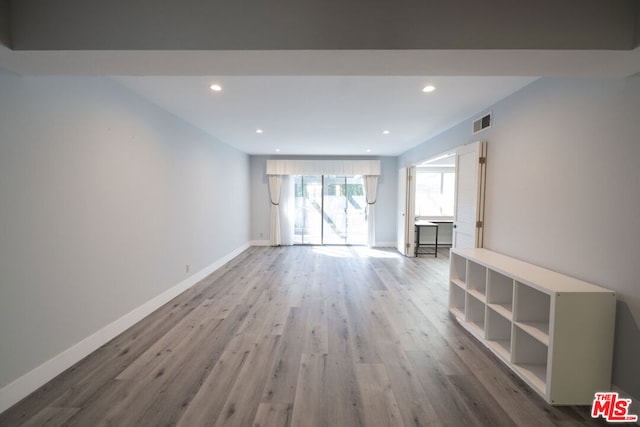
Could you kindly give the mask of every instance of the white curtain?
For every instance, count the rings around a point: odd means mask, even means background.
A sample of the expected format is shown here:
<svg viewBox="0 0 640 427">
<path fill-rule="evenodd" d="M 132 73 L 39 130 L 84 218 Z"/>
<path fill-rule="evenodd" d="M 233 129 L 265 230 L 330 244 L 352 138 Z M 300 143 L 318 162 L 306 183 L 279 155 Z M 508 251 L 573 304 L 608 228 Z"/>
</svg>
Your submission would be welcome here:
<svg viewBox="0 0 640 427">
<path fill-rule="evenodd" d="M 281 195 L 281 185 L 282 177 L 279 175 L 269 175 L 269 184 L 271 203 L 270 239 L 270 244 L 273 246 L 277 246 L 281 244 L 280 210 L 279 207 Z"/>
<path fill-rule="evenodd" d="M 375 230 L 375 206 L 377 194 L 377 189 L 378 175 L 366 175 L 364 178 L 364 186 L 367 205 L 367 215 L 368 237 L 367 241 L 368 246 L 374 246 L 376 241 Z"/>
<path fill-rule="evenodd" d="M 381 165 L 380 160 L 303 160 L 287 159 L 279 160 L 267 159 L 266 171 L 267 175 L 337 175 L 341 176 L 346 175 L 380 175 Z"/>
<path fill-rule="evenodd" d="M 282 176 L 281 189 L 281 194 L 279 207 L 280 215 L 281 245 L 293 245 L 294 243 L 295 206 L 295 176 L 284 175 L 286 176 Z"/>
</svg>

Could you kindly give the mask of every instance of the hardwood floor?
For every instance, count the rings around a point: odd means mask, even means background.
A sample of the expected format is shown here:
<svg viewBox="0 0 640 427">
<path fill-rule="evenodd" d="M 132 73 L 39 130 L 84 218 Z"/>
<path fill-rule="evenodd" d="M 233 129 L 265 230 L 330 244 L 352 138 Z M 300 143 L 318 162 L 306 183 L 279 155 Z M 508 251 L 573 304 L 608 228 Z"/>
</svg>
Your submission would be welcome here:
<svg viewBox="0 0 640 427">
<path fill-rule="evenodd" d="M 569 426 L 605 424 L 590 419 L 587 407 L 550 407 L 504 367 L 448 315 L 448 249 L 441 250 L 438 257 L 403 258 L 393 250 L 378 250 L 361 247 L 253 247 L 14 406 L 0 416 L 0 426 L 170 426 L 448 426 L 470 425 Z"/>
</svg>

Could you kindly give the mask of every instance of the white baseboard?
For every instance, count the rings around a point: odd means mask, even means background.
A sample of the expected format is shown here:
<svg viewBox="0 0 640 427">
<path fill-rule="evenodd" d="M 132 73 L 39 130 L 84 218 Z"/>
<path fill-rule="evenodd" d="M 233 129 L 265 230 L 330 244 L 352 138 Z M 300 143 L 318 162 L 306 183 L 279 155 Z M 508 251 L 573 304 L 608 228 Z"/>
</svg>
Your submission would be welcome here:
<svg viewBox="0 0 640 427">
<path fill-rule="evenodd" d="M 0 414 L 73 365 L 138 322 L 181 293 L 193 286 L 247 249 L 251 245 L 247 243 L 228 254 L 174 286 L 101 329 L 17 379 L 0 389 Z"/>
<path fill-rule="evenodd" d="M 271 246 L 271 244 L 270 240 L 254 240 L 250 242 L 250 246 Z"/>
</svg>

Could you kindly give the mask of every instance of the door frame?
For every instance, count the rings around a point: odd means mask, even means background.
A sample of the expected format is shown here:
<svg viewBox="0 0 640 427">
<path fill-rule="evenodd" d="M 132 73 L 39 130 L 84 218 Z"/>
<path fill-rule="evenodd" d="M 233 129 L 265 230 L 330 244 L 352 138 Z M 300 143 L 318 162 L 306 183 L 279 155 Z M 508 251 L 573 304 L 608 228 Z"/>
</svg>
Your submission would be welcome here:
<svg viewBox="0 0 640 427">
<path fill-rule="evenodd" d="M 458 161 L 458 154 L 464 150 L 468 150 L 470 146 L 477 143 L 480 147 L 479 156 L 484 159 L 479 164 L 477 220 L 480 227 L 476 227 L 475 247 L 483 247 L 483 234 L 485 217 L 484 212 L 484 206 L 486 179 L 486 141 L 474 141 L 474 142 L 462 145 L 429 157 L 421 161 L 399 169 L 398 214 L 397 248 L 400 253 L 406 256 L 415 256 L 412 249 L 415 244 L 414 239 L 411 234 L 414 228 L 415 216 L 415 169 L 416 165 L 445 156 L 456 155 L 455 171 L 456 175 L 456 183 L 454 201 L 454 211 L 452 247 L 455 247 L 456 219 L 457 219 L 458 179 L 459 168 Z M 409 175 L 407 171 L 413 168 L 413 174 Z M 410 211 L 410 215 L 405 214 Z"/>
<path fill-rule="evenodd" d="M 413 236 L 414 234 L 415 212 L 415 166 L 404 167 L 399 169 L 398 213 L 397 222 L 397 249 L 402 255 L 409 256 L 414 256 L 414 250 L 415 244 Z"/>
</svg>

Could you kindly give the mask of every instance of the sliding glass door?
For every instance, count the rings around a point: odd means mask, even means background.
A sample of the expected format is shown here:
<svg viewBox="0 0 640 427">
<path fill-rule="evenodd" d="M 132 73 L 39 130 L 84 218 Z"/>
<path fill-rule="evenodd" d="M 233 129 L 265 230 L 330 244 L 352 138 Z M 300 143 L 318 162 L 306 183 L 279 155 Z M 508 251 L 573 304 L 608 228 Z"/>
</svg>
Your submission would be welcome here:
<svg viewBox="0 0 640 427">
<path fill-rule="evenodd" d="M 294 234 L 294 244 L 322 244 L 322 176 L 295 176 L 295 211 Z"/>
<path fill-rule="evenodd" d="M 346 197 L 347 213 L 346 218 L 347 222 L 346 226 L 347 230 L 345 243 L 361 245 L 367 244 L 368 229 L 367 225 L 366 208 L 367 204 L 364 189 L 364 180 L 362 176 L 346 177 Z"/>
<path fill-rule="evenodd" d="M 296 205 L 294 243 L 299 244 L 365 244 L 367 235 L 366 210 L 366 202 L 364 192 L 362 176 L 295 176 L 295 207 Z"/>
<path fill-rule="evenodd" d="M 348 177 L 324 176 L 324 223 L 323 244 L 366 244 L 365 200 L 362 179 L 361 177 Z"/>
</svg>

